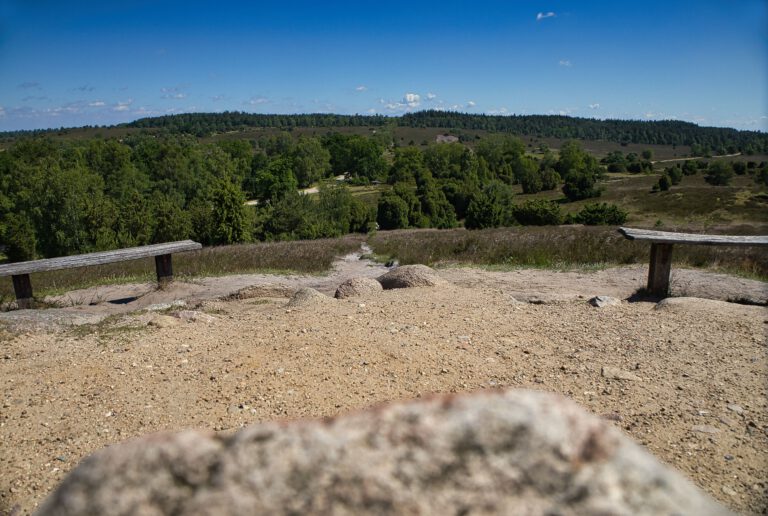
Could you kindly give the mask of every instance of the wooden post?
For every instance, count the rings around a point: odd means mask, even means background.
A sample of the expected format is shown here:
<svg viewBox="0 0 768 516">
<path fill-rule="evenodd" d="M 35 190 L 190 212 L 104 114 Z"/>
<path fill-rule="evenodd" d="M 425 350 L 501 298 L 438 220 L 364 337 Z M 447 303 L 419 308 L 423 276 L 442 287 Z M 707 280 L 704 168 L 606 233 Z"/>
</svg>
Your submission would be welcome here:
<svg viewBox="0 0 768 516">
<path fill-rule="evenodd" d="M 161 287 L 173 281 L 172 256 L 171 254 L 161 255 L 155 256 L 157 279 L 158 283 Z"/>
<path fill-rule="evenodd" d="M 669 287 L 673 245 L 666 243 L 652 243 L 651 250 L 647 290 L 653 295 L 661 297 L 666 297 L 669 293 Z"/>
<path fill-rule="evenodd" d="M 32 307 L 33 299 L 33 294 L 31 282 L 29 274 L 22 274 L 20 275 L 13 275 L 12 279 L 14 290 L 19 308 L 23 309 Z"/>
</svg>

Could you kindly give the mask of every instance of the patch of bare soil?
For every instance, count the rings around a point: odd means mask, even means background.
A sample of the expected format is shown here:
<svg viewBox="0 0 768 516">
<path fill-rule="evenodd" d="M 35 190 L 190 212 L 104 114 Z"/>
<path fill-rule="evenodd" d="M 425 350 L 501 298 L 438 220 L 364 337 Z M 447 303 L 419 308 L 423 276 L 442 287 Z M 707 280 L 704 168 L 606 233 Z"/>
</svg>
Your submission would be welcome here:
<svg viewBox="0 0 768 516">
<path fill-rule="evenodd" d="M 28 513 L 83 457 L 104 446 L 150 432 L 196 428 L 230 431 L 258 421 L 335 415 L 388 400 L 420 397 L 429 393 L 519 387 L 559 392 L 607 419 L 732 509 L 760 514 L 768 508 L 768 420 L 766 336 L 768 313 L 765 308 L 727 303 L 675 303 L 658 310 L 653 302 L 626 302 L 602 308 L 591 307 L 585 299 L 599 293 L 627 298 L 646 277 L 643 269 L 617 269 L 610 273 L 555 273 L 540 271 L 501 273 L 456 269 L 439 272 L 450 285 L 383 291 L 363 298 L 335 300 L 290 308 L 278 289 L 262 289 L 229 301 L 203 302 L 197 315 L 186 307 L 161 315 L 137 311 L 119 314 L 98 324 L 0 335 L 0 512 L 17 506 Z M 342 278 L 331 276 L 294 281 L 331 295 Z M 294 279 L 269 277 L 269 283 L 293 285 Z M 232 285 L 228 293 L 256 283 Z M 168 317 L 178 310 L 183 318 Z M 750 288 L 766 287 L 755 281 Z"/>
</svg>

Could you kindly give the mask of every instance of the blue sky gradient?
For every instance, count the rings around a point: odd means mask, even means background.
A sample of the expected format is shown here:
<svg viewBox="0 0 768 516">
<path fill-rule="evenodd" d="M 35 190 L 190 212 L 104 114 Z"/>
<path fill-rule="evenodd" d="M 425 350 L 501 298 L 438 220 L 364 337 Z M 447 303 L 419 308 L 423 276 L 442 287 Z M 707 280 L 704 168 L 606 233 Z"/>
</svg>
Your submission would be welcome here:
<svg viewBox="0 0 768 516">
<path fill-rule="evenodd" d="M 142 117 L 185 112 L 243 111 L 261 113 L 329 112 L 394 115 L 431 108 L 498 114 L 563 114 L 595 118 L 678 119 L 709 125 L 768 131 L 768 1 L 759 0 L 642 1 L 500 1 L 384 2 L 252 1 L 248 2 L 158 1 L 111 2 L 30 0 L 0 0 L 0 130 L 115 124 Z"/>
</svg>

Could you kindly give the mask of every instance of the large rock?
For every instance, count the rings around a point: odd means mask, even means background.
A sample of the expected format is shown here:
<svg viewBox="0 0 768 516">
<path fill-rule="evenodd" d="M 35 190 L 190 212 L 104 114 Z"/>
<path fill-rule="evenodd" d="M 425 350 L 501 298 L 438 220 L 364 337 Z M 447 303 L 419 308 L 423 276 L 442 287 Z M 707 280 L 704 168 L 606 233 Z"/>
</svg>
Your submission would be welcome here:
<svg viewBox="0 0 768 516">
<path fill-rule="evenodd" d="M 53 492 L 39 511 L 39 515 L 112 514 L 465 514 L 725 514 L 726 510 L 611 426 L 566 399 L 546 393 L 512 390 L 391 405 L 324 421 L 306 421 L 258 424 L 231 435 L 195 432 L 154 435 L 104 449 L 85 459 Z"/>
<path fill-rule="evenodd" d="M 439 277 L 433 269 L 424 265 L 404 265 L 391 270 L 378 278 L 377 279 L 384 289 L 390 289 L 441 285 L 447 282 Z"/>
<path fill-rule="evenodd" d="M 347 280 L 340 284 L 335 293 L 335 298 L 340 299 L 370 295 L 382 291 L 383 288 L 380 282 L 372 278 L 360 277 L 362 278 L 352 278 Z"/>
<path fill-rule="evenodd" d="M 334 299 L 311 288 L 300 288 L 293 296 L 288 303 L 288 308 L 293 308 L 310 307 L 324 304 Z"/>
<path fill-rule="evenodd" d="M 693 297 L 668 297 L 659 302 L 655 306 L 655 310 L 665 311 L 675 313 L 685 313 L 700 312 L 715 314 L 729 314 L 750 315 L 759 316 L 765 313 L 765 307 L 759 306 L 745 305 L 731 302 Z"/>
</svg>

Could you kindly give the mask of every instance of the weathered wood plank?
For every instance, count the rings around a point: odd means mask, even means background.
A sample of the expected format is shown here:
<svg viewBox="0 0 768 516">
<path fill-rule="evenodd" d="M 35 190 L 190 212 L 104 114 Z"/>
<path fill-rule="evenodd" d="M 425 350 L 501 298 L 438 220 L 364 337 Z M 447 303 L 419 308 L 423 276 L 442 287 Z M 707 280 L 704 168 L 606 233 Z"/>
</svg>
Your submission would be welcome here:
<svg viewBox="0 0 768 516">
<path fill-rule="evenodd" d="M 0 276 L 18 275 L 70 268 L 74 268 L 118 262 L 163 255 L 168 255 L 174 253 L 201 249 L 202 244 L 189 240 L 166 243 L 110 251 L 31 261 L 0 265 Z"/>
<path fill-rule="evenodd" d="M 648 291 L 653 295 L 662 297 L 666 297 L 669 292 L 673 245 L 665 243 L 657 243 L 653 242 L 651 246 L 649 272 L 647 286 Z"/>
<path fill-rule="evenodd" d="M 752 236 L 713 235 L 667 232 L 643 229 L 625 228 L 623 227 L 618 229 L 625 237 L 631 240 L 646 240 L 657 243 L 702 245 L 750 246 L 759 246 L 768 245 L 768 236 L 763 235 Z"/>
</svg>

